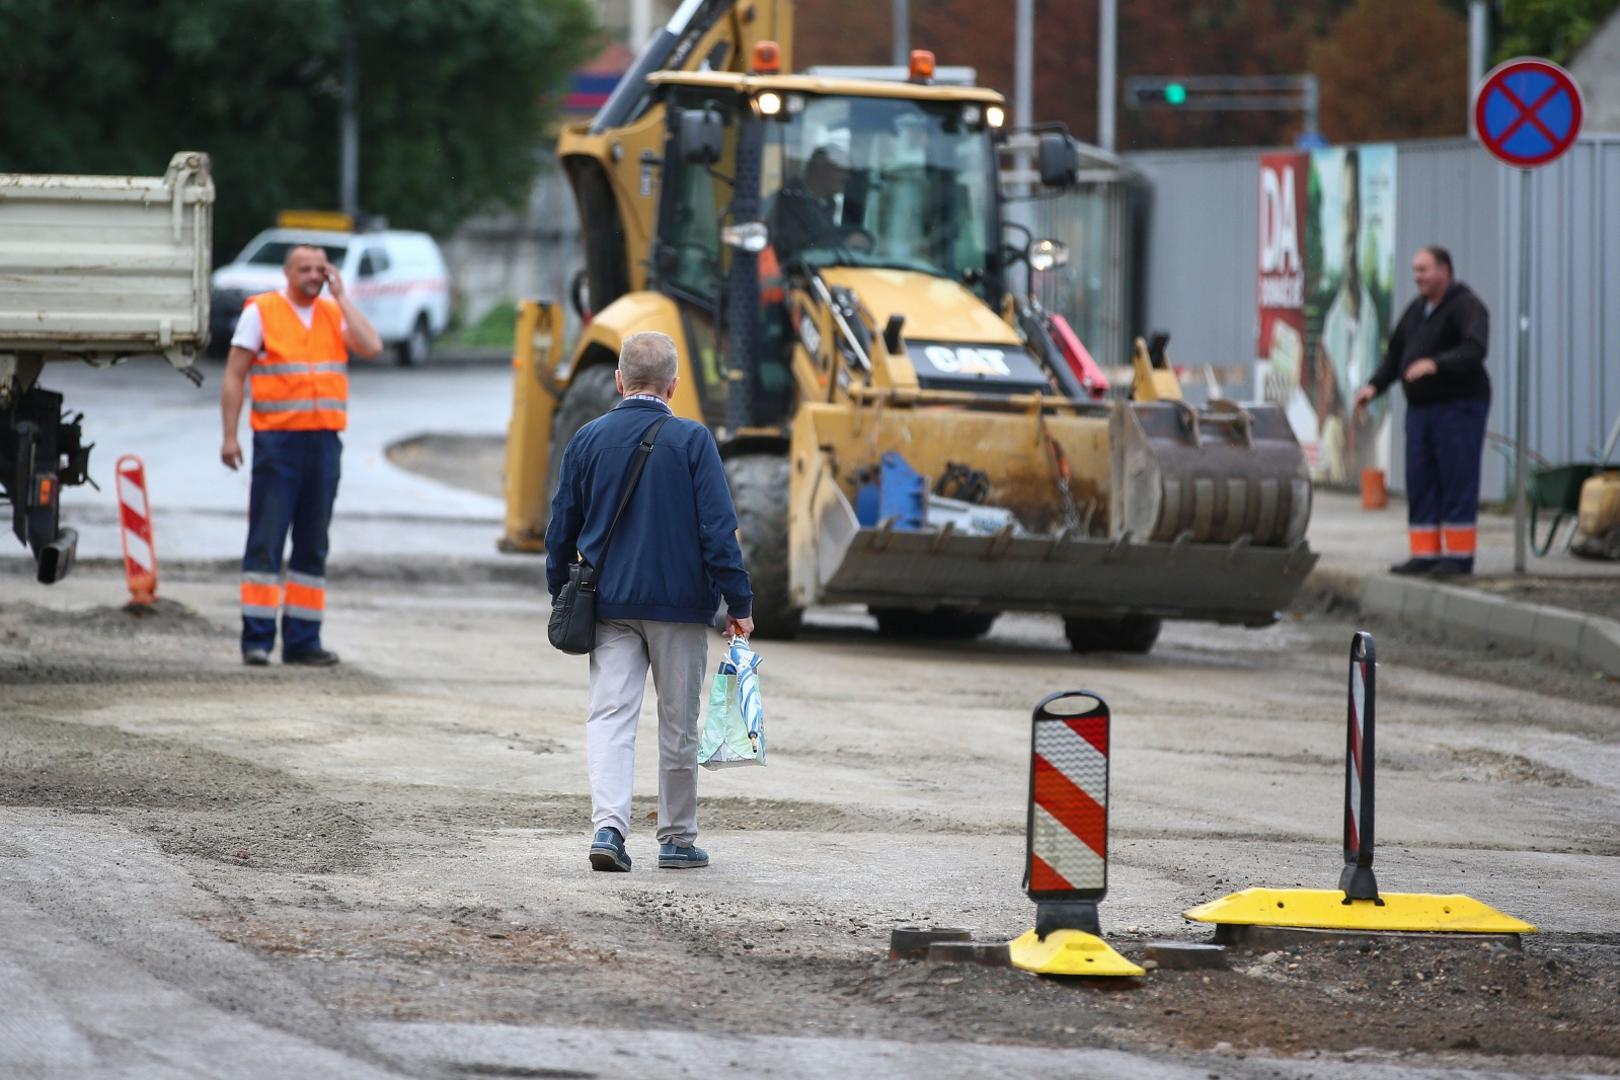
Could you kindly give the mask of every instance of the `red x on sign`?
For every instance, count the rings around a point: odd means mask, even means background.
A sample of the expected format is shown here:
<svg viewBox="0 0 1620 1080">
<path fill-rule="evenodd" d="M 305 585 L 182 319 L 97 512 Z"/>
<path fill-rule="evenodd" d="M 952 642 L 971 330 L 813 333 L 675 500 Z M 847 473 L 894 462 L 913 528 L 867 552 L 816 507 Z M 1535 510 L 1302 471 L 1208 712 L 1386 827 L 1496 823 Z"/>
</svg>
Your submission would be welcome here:
<svg viewBox="0 0 1620 1080">
<path fill-rule="evenodd" d="M 1484 148 L 1506 164 L 1524 169 L 1545 164 L 1562 155 L 1579 136 L 1583 111 L 1581 94 L 1572 77 L 1558 65 L 1536 58 L 1521 58 L 1499 65 L 1479 84 L 1474 101 L 1475 130 Z"/>
</svg>

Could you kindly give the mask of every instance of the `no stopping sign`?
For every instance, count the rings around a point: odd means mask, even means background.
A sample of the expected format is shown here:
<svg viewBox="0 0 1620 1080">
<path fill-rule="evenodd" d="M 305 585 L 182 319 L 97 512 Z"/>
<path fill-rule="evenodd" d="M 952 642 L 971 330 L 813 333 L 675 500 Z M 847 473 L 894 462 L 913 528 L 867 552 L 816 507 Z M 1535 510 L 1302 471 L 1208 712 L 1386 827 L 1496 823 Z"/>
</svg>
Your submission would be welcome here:
<svg viewBox="0 0 1620 1080">
<path fill-rule="evenodd" d="M 1566 152 L 1579 136 L 1584 109 L 1579 88 L 1569 73 L 1555 63 L 1537 58 L 1519 58 L 1505 62 L 1491 71 L 1477 87 L 1473 107 L 1476 133 L 1483 147 L 1504 164 L 1519 168 L 1530 168 L 1550 163 Z"/>
</svg>

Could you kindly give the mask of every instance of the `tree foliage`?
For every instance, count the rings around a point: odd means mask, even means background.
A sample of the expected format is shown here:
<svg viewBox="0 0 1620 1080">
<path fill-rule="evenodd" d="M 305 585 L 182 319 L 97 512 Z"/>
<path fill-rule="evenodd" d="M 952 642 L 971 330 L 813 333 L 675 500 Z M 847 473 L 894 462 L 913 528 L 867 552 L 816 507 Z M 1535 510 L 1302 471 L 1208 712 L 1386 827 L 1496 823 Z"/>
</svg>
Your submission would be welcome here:
<svg viewBox="0 0 1620 1080">
<path fill-rule="evenodd" d="M 1183 0 L 1133 0 L 1119 5 L 1117 143 L 1122 150 L 1191 145 L 1250 145 L 1289 142 L 1302 126 L 1300 113 L 1227 113 L 1130 109 L 1123 96 L 1124 78 L 1133 75 L 1295 74 L 1304 71 L 1309 43 L 1324 32 L 1350 0 L 1231 0 L 1190 5 Z M 1034 119 L 1061 120 L 1080 138 L 1096 140 L 1098 0 L 1037 0 L 1035 7 Z M 934 50 L 940 65 L 974 66 L 980 83 L 1013 95 L 1014 4 L 974 0 L 935 0 L 911 4 L 911 45 Z M 890 4 L 859 0 L 797 0 L 795 65 L 889 63 L 891 42 Z"/>
<path fill-rule="evenodd" d="M 1310 48 L 1310 69 L 1320 78 L 1322 131 L 1330 141 L 1343 143 L 1466 134 L 1467 128 L 1467 25 L 1464 16 L 1436 0 L 1360 0 L 1334 24 L 1329 34 Z"/>
<path fill-rule="evenodd" d="M 8 57 L 0 72 L 0 171 L 157 174 L 178 148 L 208 151 L 217 187 L 216 240 L 221 254 L 230 254 L 282 208 L 335 208 L 339 195 L 339 107 L 343 43 L 352 34 L 359 54 L 360 200 L 365 211 L 384 215 L 396 226 L 444 232 L 480 209 L 522 202 L 544 160 L 538 149 L 559 91 L 572 68 L 593 51 L 597 32 L 589 0 L 277 0 L 152 0 L 140 5 L 109 0 L 0 0 L 0 35 Z"/>
<path fill-rule="evenodd" d="M 1506 0 L 1499 27 L 1499 44 L 1494 54 L 1497 62 L 1524 55 L 1544 57 L 1560 63 L 1567 61 L 1612 12 L 1620 7 L 1620 0 Z"/>
</svg>

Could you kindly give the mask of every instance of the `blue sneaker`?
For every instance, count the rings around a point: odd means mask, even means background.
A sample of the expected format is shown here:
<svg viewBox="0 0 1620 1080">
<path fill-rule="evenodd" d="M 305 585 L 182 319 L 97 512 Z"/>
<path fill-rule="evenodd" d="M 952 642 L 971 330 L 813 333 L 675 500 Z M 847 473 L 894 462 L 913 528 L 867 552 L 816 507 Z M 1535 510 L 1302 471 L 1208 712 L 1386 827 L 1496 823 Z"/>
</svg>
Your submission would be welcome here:
<svg viewBox="0 0 1620 1080">
<path fill-rule="evenodd" d="M 591 845 L 589 857 L 592 869 L 597 871 L 626 872 L 631 871 L 632 861 L 626 850 L 623 838 L 617 829 L 605 827 L 598 830 Z"/>
<path fill-rule="evenodd" d="M 674 869 L 701 868 L 709 865 L 708 853 L 694 845 L 679 845 L 672 843 L 660 844 L 659 855 L 659 867 Z"/>
</svg>

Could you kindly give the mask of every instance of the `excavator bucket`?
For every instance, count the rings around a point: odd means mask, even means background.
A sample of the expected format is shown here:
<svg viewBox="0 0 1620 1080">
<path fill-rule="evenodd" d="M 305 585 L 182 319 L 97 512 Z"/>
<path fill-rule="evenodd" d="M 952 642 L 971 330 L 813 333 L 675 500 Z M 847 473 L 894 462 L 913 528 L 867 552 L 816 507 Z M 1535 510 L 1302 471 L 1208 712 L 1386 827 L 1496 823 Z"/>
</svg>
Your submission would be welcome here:
<svg viewBox="0 0 1620 1080">
<path fill-rule="evenodd" d="M 795 603 L 853 603 L 927 611 L 943 607 L 982 611 L 1026 610 L 1099 617 L 1137 615 L 1266 626 L 1290 603 L 1317 559 L 1301 542 L 1310 504 L 1302 454 L 1282 418 L 1261 410 L 1192 410 L 1177 403 L 1118 403 L 1088 407 L 1081 415 L 803 405 L 793 433 L 790 591 Z M 959 514 L 935 514 L 932 494 L 923 518 L 890 515 L 874 519 L 866 494 L 890 452 L 927 479 L 941 477 L 955 464 L 981 473 L 988 482 L 982 504 L 1006 515 L 976 524 Z"/>
</svg>

